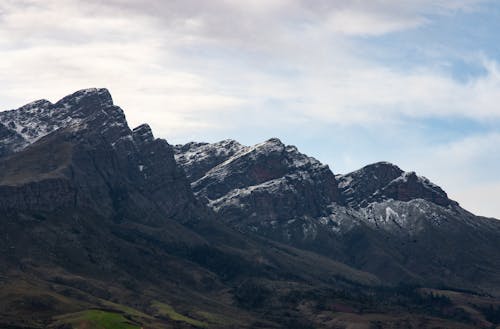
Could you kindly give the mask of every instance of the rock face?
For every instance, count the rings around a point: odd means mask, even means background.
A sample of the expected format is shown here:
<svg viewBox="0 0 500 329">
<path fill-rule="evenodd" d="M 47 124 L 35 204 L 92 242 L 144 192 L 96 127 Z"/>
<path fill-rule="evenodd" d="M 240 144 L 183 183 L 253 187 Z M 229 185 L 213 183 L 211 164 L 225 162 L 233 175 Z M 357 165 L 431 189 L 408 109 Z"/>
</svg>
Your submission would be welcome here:
<svg viewBox="0 0 500 329">
<path fill-rule="evenodd" d="M 339 187 L 343 194 L 348 205 L 355 208 L 365 207 L 370 203 L 391 199 L 403 201 L 408 201 L 416 199 L 423 199 L 443 206 L 456 205 L 456 203 L 448 198 L 446 193 L 438 186 L 430 182 L 427 178 L 418 176 L 413 172 L 404 172 L 398 167 L 392 164 L 385 162 L 374 163 L 361 169 L 346 175 L 338 175 Z"/>
<path fill-rule="evenodd" d="M 356 309 L 356 314 L 378 312 L 393 300 L 397 301 L 388 312 L 421 311 L 422 304 L 399 304 L 404 293 L 387 291 L 387 286 L 399 283 L 467 289 L 477 293 L 500 296 L 500 221 L 473 216 L 447 197 L 445 192 L 427 179 L 385 162 L 370 165 L 345 175 L 334 175 L 327 165 L 274 138 L 253 146 L 244 146 L 232 140 L 171 146 L 165 140 L 156 138 L 147 123 L 130 130 L 123 112 L 113 101 L 107 89 L 85 89 L 68 96 L 53 104 L 43 99 L 0 114 L 0 327 L 19 328 L 66 327 L 75 323 L 58 323 L 68 317 L 54 317 L 90 309 L 115 310 L 119 315 L 138 307 L 126 318 L 145 327 L 163 327 L 332 328 L 330 305 L 347 303 Z M 184 327 L 158 310 L 158 300 L 196 318 L 188 319 Z M 435 309 L 432 299 L 424 309 Z"/>
<path fill-rule="evenodd" d="M 408 201 L 420 198 L 442 206 L 457 205 L 455 201 L 450 200 L 445 192 L 438 186 L 429 181 L 427 178 L 418 176 L 413 172 L 407 172 L 409 173 L 404 173 L 399 177 L 394 180 L 373 195 L 373 200 L 382 200 L 390 198 L 402 201 Z"/>
<path fill-rule="evenodd" d="M 100 310 L 126 316 L 131 323 L 150 328 L 206 326 L 205 320 L 213 327 L 244 328 L 288 328 L 287 315 L 258 324 L 259 318 L 247 307 L 259 308 L 268 290 L 261 282 L 291 280 L 303 290 L 314 289 L 324 284 L 352 289 L 359 284 L 374 284 L 379 281 L 376 277 L 319 255 L 312 256 L 307 253 L 273 241 L 266 242 L 243 235 L 215 221 L 215 214 L 196 198 L 183 170 L 175 161 L 173 148 L 165 140 L 154 138 L 149 125 L 142 125 L 132 130 L 128 127 L 123 111 L 114 105 L 106 89 L 87 89 L 66 97 L 54 104 L 47 101 L 34 102 L 17 110 L 1 112 L 0 205 L 0 328 L 70 328 L 76 326 L 73 317 L 81 312 Z M 188 310 L 197 320 L 186 317 L 188 323 L 181 323 L 156 310 L 159 300 L 185 314 L 178 306 Z M 262 167 L 254 162 L 254 180 L 259 182 L 267 179 Z M 263 293 L 255 296 L 245 287 L 255 287 Z M 108 326 L 84 322 L 81 327 L 101 327 Z M 290 164 L 276 164 L 277 170 L 285 170 Z M 283 310 L 288 307 L 276 296 Z M 210 315 L 208 321 L 198 313 Z M 283 299 L 290 292 L 283 289 Z M 224 159 L 218 158 L 213 163 L 220 163 Z"/>
<path fill-rule="evenodd" d="M 192 181 L 198 180 L 205 175 L 207 171 L 225 161 L 237 153 L 247 148 L 233 140 L 225 140 L 220 142 L 212 144 L 206 143 L 188 143 L 184 145 L 176 145 L 175 148 L 177 162 L 184 168 L 187 177 Z"/>
<path fill-rule="evenodd" d="M 196 152 L 188 151 L 188 155 L 183 151 L 196 143 L 176 148 L 177 158 L 180 164 L 185 166 L 189 177 L 196 178 L 192 183 L 193 190 L 198 197 L 206 200 L 211 207 L 219 212 L 226 222 L 231 222 L 240 228 L 264 221 L 264 225 L 274 221 L 285 221 L 302 216 L 315 217 L 325 215 L 327 205 L 341 201 L 335 177 L 327 167 L 315 159 L 301 154 L 294 146 L 286 146 L 279 140 L 274 138 L 252 147 L 244 147 L 233 142 L 224 142 L 213 144 L 203 144 Z M 213 153 L 216 158 L 213 162 L 208 160 Z M 209 163 L 214 166 L 208 170 Z M 189 163 L 184 159 L 189 158 Z M 204 176 L 200 175 L 204 170 Z"/>
<path fill-rule="evenodd" d="M 294 146 L 286 146 L 276 138 L 250 147 L 224 142 L 212 144 L 192 143 L 175 147 L 176 158 L 191 178 L 191 186 L 196 195 L 217 213 L 220 220 L 248 234 L 255 234 L 323 254 L 390 280 L 425 281 L 440 282 L 446 277 L 447 282 L 457 281 L 478 282 L 474 271 L 462 271 L 461 278 L 443 276 L 464 266 L 472 267 L 488 263 L 489 269 L 500 268 L 500 257 L 494 255 L 492 245 L 500 243 L 500 222 L 478 218 L 461 209 L 455 201 L 449 199 L 444 191 L 424 177 L 417 176 L 414 172 L 405 172 L 395 165 L 385 162 L 375 163 L 348 174 L 335 176 L 326 165 L 301 153 Z M 500 279 L 500 270 L 489 270 L 481 274 L 496 282 Z M 437 254 L 442 255 L 438 260 L 428 261 Z M 460 253 L 460 261 L 454 257 Z M 451 245 L 462 250 L 457 252 Z M 491 255 L 485 260 L 484 254 Z"/>
<path fill-rule="evenodd" d="M 354 207 L 364 204 L 366 204 L 373 194 L 388 184 L 393 180 L 401 176 L 404 172 L 398 167 L 392 164 L 385 162 L 381 162 L 366 166 L 361 169 L 345 175 L 338 175 L 339 187 L 345 197 L 346 202 L 349 206 Z"/>
<path fill-rule="evenodd" d="M 3 135 L 4 155 L 0 160 L 0 194 L 5 196 L 0 203 L 2 211 L 45 211 L 54 209 L 85 208 L 95 209 L 104 215 L 118 221 L 133 219 L 148 223 L 161 223 L 163 217 L 174 218 L 182 221 L 204 215 L 192 193 L 182 170 L 176 165 L 172 148 L 166 141 L 154 138 L 147 124 L 130 131 L 122 110 L 114 105 L 109 92 L 104 89 L 87 89 L 75 93 L 53 104 L 46 101 L 38 101 L 14 110 L 0 113 L 0 120 L 10 127 Z"/>
<path fill-rule="evenodd" d="M 417 176 L 414 172 L 405 172 L 395 165 L 385 162 L 376 163 L 345 175 L 334 175 L 328 167 L 317 160 L 301 153 L 293 146 L 287 146 L 277 139 L 271 139 L 251 147 L 243 146 L 233 141 L 224 141 L 212 144 L 202 143 L 193 143 L 175 146 L 176 158 L 191 180 L 191 186 L 196 195 L 218 213 L 223 221 L 228 222 L 246 231 L 261 231 L 268 232 L 279 226 L 276 232 L 282 232 L 281 236 L 292 240 L 292 235 L 283 225 L 289 228 L 294 226 L 302 240 L 313 238 L 317 233 L 315 227 L 319 225 L 327 225 L 331 231 L 349 230 L 360 225 L 373 224 L 367 218 L 367 209 L 371 209 L 374 204 L 399 201 L 406 202 L 421 200 L 445 207 L 457 207 L 457 203 L 449 199 L 444 191 L 424 177 Z M 382 222 L 376 224 L 384 226 Z"/>
<path fill-rule="evenodd" d="M 113 102 L 110 93 L 105 89 L 85 89 L 68 96 L 53 104 L 46 100 L 41 100 L 35 101 L 15 110 L 0 112 L 0 123 L 9 130 L 10 135 L 15 136 L 14 140 L 0 139 L 6 150 L 4 154 L 15 152 L 21 150 L 46 135 L 58 129 L 79 123 L 81 120 L 86 119 L 90 116 L 98 116 L 96 109 L 109 108 L 113 106 Z M 116 115 L 122 117 L 122 124 L 124 119 L 123 111 L 116 111 Z"/>
</svg>

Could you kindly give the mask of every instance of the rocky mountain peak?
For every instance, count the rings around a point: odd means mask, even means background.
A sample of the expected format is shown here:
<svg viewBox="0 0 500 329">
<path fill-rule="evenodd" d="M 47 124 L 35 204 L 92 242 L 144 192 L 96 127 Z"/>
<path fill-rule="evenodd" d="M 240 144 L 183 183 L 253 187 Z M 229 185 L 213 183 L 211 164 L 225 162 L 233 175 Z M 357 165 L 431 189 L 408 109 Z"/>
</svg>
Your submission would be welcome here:
<svg viewBox="0 0 500 329">
<path fill-rule="evenodd" d="M 274 137 L 272 137 L 260 144 L 257 144 L 261 146 L 266 146 L 271 147 L 269 146 L 283 147 L 285 146 L 283 142 L 278 138 Z"/>
<path fill-rule="evenodd" d="M 270 152 L 283 152 L 285 148 L 285 146 L 281 141 L 280 139 L 276 138 L 271 138 L 261 143 L 255 145 L 249 149 L 249 152 L 255 152 L 260 153 L 265 152 L 263 153 Z"/>
<path fill-rule="evenodd" d="M 365 203 L 364 201 L 375 192 L 388 184 L 393 180 L 400 176 L 403 172 L 399 167 L 388 162 L 379 162 L 365 166 L 360 169 L 345 175 L 337 175 L 337 179 L 339 183 L 339 187 L 344 197 L 347 204 L 351 206 L 358 206 Z"/>
<path fill-rule="evenodd" d="M 261 184 L 265 182 L 283 177 L 287 175 L 296 174 L 308 169 L 312 171 L 325 167 L 315 159 L 307 156 L 299 152 L 296 147 L 284 145 L 278 138 L 273 138 L 264 142 L 248 147 L 239 147 L 238 151 L 231 156 L 226 157 L 226 160 L 211 168 L 205 174 L 205 175 L 192 183 L 194 190 L 204 195 L 210 199 L 218 198 L 233 189 Z"/>
<path fill-rule="evenodd" d="M 438 186 L 429 181 L 427 178 L 418 176 L 415 172 L 405 172 L 396 165 L 386 162 L 378 162 L 366 166 L 354 172 L 344 175 L 338 175 L 339 188 L 348 205 L 354 207 L 363 207 L 374 201 L 381 201 L 389 199 L 404 201 L 408 201 L 416 199 L 424 199 L 444 206 L 457 203 L 448 199 L 446 193 Z"/>
<path fill-rule="evenodd" d="M 378 200 L 390 198 L 402 201 L 409 201 L 415 199 L 422 199 L 427 200 L 442 206 L 457 205 L 457 203 L 449 199 L 445 191 L 425 177 L 419 176 L 414 172 L 403 172 L 400 176 L 393 180 L 386 186 L 376 192 L 373 196 L 373 200 Z"/>
<path fill-rule="evenodd" d="M 103 131 L 114 130 L 118 127 L 127 127 L 124 112 L 118 107 L 114 106 L 112 98 L 108 90 L 103 88 L 92 88 L 78 91 L 63 98 L 54 104 L 46 100 L 40 100 L 32 102 L 14 110 L 0 112 L 1 136 L 2 150 L 0 150 L 0 156 L 16 152 L 21 150 L 54 131 L 61 128 L 80 126 L 85 127 L 83 123 L 101 127 Z"/>
<path fill-rule="evenodd" d="M 242 145 L 236 141 L 231 139 L 227 139 L 214 143 L 206 143 L 192 142 L 182 145 L 176 145 L 174 148 L 176 161 L 183 167 L 188 178 L 192 181 L 199 179 L 205 175 L 209 170 L 226 161 L 238 153 L 246 151 L 248 148 Z"/>
<path fill-rule="evenodd" d="M 133 129 L 133 136 L 134 142 L 135 142 L 139 145 L 140 145 L 151 142 L 155 139 L 154 138 L 151 128 L 148 124 L 143 124 Z"/>
<path fill-rule="evenodd" d="M 76 92 L 65 97 L 58 101 L 55 105 L 58 106 L 65 106 L 65 107 L 78 105 L 81 104 L 87 104 L 92 103 L 99 106 L 95 107 L 113 106 L 113 102 L 112 97 L 109 91 L 105 88 L 89 88 L 87 89 L 83 89 Z"/>
<path fill-rule="evenodd" d="M 122 327 L 299 328 L 343 328 L 353 319 L 362 327 L 408 327 L 493 328 L 480 313 L 500 295 L 500 221 L 475 216 L 455 205 L 441 188 L 428 179 L 383 161 L 337 177 L 326 165 L 275 138 L 247 147 L 233 140 L 172 146 L 162 138 L 155 138 L 147 123 L 130 130 L 122 110 L 114 105 L 107 89 L 84 89 L 66 97 L 55 104 L 40 99 L 13 111 L 0 112 L 0 304 L 0 328 L 36 328 L 105 327 L 105 321 L 94 322 L 94 314 L 123 319 L 115 324 Z M 182 322 L 168 315 L 173 312 L 182 315 Z M 456 321 L 466 319 L 463 327 Z"/>
<path fill-rule="evenodd" d="M 103 216 L 117 220 L 127 220 L 140 221 L 160 225 L 165 218 L 189 219 L 205 209 L 199 208 L 185 176 L 175 161 L 172 147 L 164 140 L 154 138 L 150 127 L 145 123 L 132 131 L 129 127 L 122 109 L 114 105 L 110 93 L 105 89 L 84 89 L 65 97 L 54 104 L 42 101 L 34 102 L 15 110 L 0 113 L 0 155 L 9 155 L 0 158 L 0 196 L 4 195 L 0 210 L 11 209 L 22 209 L 32 211 L 57 208 L 74 209 L 81 207 L 97 210 Z M 11 149 L 1 148 L 6 145 Z"/>
<path fill-rule="evenodd" d="M 212 144 L 192 143 L 176 146 L 176 158 L 192 181 L 191 185 L 197 196 L 204 201 L 226 221 L 233 222 L 241 229 L 245 230 L 262 225 L 266 226 L 271 222 L 284 222 L 296 218 L 323 216 L 327 211 L 327 206 L 339 200 L 338 188 L 333 174 L 326 165 L 300 152 L 295 146 L 287 145 L 277 138 L 273 138 L 252 146 L 244 146 L 231 140 Z"/>
<path fill-rule="evenodd" d="M 273 137 L 271 138 L 270 138 L 263 143 L 268 144 L 274 144 L 283 145 L 282 141 L 278 138 L 277 137 Z"/>
<path fill-rule="evenodd" d="M 45 99 L 41 99 L 29 103 L 19 108 L 20 111 L 31 111 L 35 112 L 41 109 L 45 109 L 53 105 L 51 102 Z"/>
<path fill-rule="evenodd" d="M 371 179 L 379 181 L 387 182 L 399 176 L 403 173 L 403 170 L 397 166 L 389 162 L 382 161 L 370 164 L 345 176 L 346 177 L 362 177 L 366 179 L 370 178 Z"/>
</svg>

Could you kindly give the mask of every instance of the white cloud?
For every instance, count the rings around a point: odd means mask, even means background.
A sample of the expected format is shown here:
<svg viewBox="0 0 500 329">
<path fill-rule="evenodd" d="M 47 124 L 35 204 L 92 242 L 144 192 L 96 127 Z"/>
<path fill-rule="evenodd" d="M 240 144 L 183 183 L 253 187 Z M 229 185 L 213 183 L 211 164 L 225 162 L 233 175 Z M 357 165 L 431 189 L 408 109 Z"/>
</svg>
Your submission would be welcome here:
<svg viewBox="0 0 500 329">
<path fill-rule="evenodd" d="M 500 210 L 500 204 L 498 196 L 500 195 L 500 183 L 492 182 L 494 183 L 468 186 L 465 188 L 456 192 L 457 199 L 462 200 L 461 206 L 473 213 L 487 217 L 499 218 Z"/>
<path fill-rule="evenodd" d="M 385 34 L 391 32 L 417 27 L 425 23 L 426 19 L 419 17 L 404 17 L 400 19 L 377 13 L 357 11 L 350 9 L 342 9 L 333 12 L 328 19 L 326 26 L 334 32 L 339 32 L 344 34 L 357 36 L 358 35 L 364 36 L 379 35 Z"/>
<path fill-rule="evenodd" d="M 424 148 L 416 151 L 407 150 L 402 156 L 407 167 L 426 175 L 445 189 L 451 198 L 460 202 L 461 206 L 468 210 L 480 215 L 494 217 L 499 217 L 500 211 L 499 193 L 500 189 L 500 173 L 497 168 L 500 161 L 500 152 L 498 152 L 500 143 L 500 132 L 479 133 L 441 145 L 428 145 Z"/>
<path fill-rule="evenodd" d="M 320 1 L 283 0 L 242 2 L 236 1 L 215 1 L 210 3 L 192 0 L 177 2 L 151 0 L 146 3 L 129 0 L 97 1 L 79 1 L 33 0 L 17 1 L 5 0 L 0 5 L 1 96 L 13 107 L 36 97 L 56 98 L 75 89 L 93 85 L 108 86 L 134 119 L 142 104 L 154 113 L 180 118 L 188 116 L 205 120 L 222 109 L 246 109 L 264 106 L 270 100 L 276 101 L 298 116 L 345 123 L 371 123 L 402 115 L 418 117 L 456 115 L 478 119 L 499 118 L 500 111 L 496 106 L 499 100 L 500 79 L 495 61 L 483 61 L 488 74 L 466 83 L 458 82 L 446 74 L 424 67 L 402 72 L 370 61 L 369 57 L 360 55 L 359 44 L 353 44 L 347 35 L 376 35 L 415 27 L 428 21 L 426 16 L 473 9 L 482 1 Z M 178 120 L 167 120 L 157 128 L 167 131 L 174 128 L 182 134 Z M 200 122 L 195 125 L 214 127 L 214 122 Z"/>
</svg>

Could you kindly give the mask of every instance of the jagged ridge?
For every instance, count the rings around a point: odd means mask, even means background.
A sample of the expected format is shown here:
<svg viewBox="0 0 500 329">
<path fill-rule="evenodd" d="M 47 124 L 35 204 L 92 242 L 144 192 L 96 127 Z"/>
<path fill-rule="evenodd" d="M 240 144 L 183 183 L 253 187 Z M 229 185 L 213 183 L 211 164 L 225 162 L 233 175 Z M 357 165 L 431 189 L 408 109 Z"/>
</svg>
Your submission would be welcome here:
<svg viewBox="0 0 500 329">
<path fill-rule="evenodd" d="M 176 157 L 188 173 L 197 167 L 198 159 L 204 168 L 191 177 L 191 185 L 197 196 L 219 214 L 220 220 L 244 232 L 261 235 L 279 241 L 318 252 L 393 280 L 414 280 L 422 276 L 429 280 L 429 273 L 436 274 L 435 280 L 443 279 L 442 274 L 458 264 L 450 264 L 449 259 L 423 265 L 424 259 L 435 252 L 441 252 L 451 257 L 449 245 L 461 244 L 464 239 L 491 255 L 491 242 L 474 235 L 479 231 L 498 241 L 499 225 L 491 232 L 490 222 L 475 217 L 459 207 L 441 188 L 413 172 L 405 172 L 395 165 L 385 162 L 375 163 L 348 174 L 335 176 L 327 166 L 301 153 L 294 146 L 286 146 L 276 138 L 251 147 L 238 145 L 237 151 L 231 151 L 227 142 L 210 144 L 194 143 L 175 147 Z M 476 253 L 474 257 L 465 252 L 462 262 L 472 264 L 484 257 Z M 499 272 L 494 270 L 487 275 L 498 279 Z M 471 282 L 476 280 L 471 273 L 464 274 Z M 184 166 L 186 157 L 184 152 L 189 152 L 189 165 Z M 486 260 L 498 265 L 500 258 Z M 414 241 L 427 241 L 423 244 L 418 244 Z"/>
<path fill-rule="evenodd" d="M 145 124 L 130 130 L 121 109 L 114 104 L 105 89 L 90 89 L 75 93 L 54 104 L 40 101 L 0 116 L 12 118 L 0 124 L 0 137 L 6 146 L 0 158 L 0 211 L 2 215 L 0 236 L 0 282 L 3 286 L 30 281 L 45 293 L 38 299 L 14 299 L 20 297 L 15 285 L 13 294 L 5 293 L 0 301 L 0 322 L 21 308 L 31 319 L 34 310 L 44 326 L 52 320 L 61 303 L 65 305 L 65 312 L 81 310 L 67 305 L 68 299 L 78 300 L 78 307 L 116 307 L 116 304 L 103 304 L 104 299 L 121 300 L 148 313 L 154 306 L 153 300 L 189 305 L 189 314 L 201 318 L 191 305 L 211 306 L 216 313 L 225 306 L 232 318 L 243 315 L 253 319 L 256 313 L 275 323 L 247 322 L 247 327 L 310 327 L 318 318 L 315 309 L 303 309 L 303 305 L 333 304 L 338 302 L 338 292 L 368 293 L 351 304 L 365 313 L 364 297 L 376 295 L 373 285 L 403 282 L 438 287 L 443 285 L 500 295 L 500 258 L 497 248 L 500 238 L 498 221 L 476 217 L 449 200 L 443 190 L 426 179 L 387 163 L 374 164 L 347 175 L 334 175 L 327 166 L 275 138 L 250 147 L 228 140 L 213 144 L 193 143 L 172 147 L 164 140 L 155 138 L 149 126 Z M 136 311 L 133 320 L 140 324 L 169 320 L 156 314 L 138 320 Z M 281 319 L 311 317 L 315 319 L 305 324 Z M 191 186 L 184 172 L 178 165 L 182 165 L 191 181 Z M 53 296 L 63 299 L 56 304 Z M 340 300 L 353 297 L 347 293 Z"/>
</svg>

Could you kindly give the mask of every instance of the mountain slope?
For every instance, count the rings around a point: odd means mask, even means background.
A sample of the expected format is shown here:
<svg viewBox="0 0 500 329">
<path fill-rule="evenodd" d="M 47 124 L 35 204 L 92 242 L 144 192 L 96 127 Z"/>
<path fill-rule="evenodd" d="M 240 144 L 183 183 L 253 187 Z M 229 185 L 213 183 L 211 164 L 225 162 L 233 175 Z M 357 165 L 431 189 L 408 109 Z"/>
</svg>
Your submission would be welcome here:
<svg viewBox="0 0 500 329">
<path fill-rule="evenodd" d="M 175 323 L 182 328 L 201 323 L 218 327 L 281 327 L 280 321 L 265 320 L 248 308 L 260 306 L 258 300 L 252 301 L 247 308 L 244 288 L 253 285 L 266 290 L 268 285 L 297 286 L 291 290 L 301 291 L 321 286 L 353 288 L 359 285 L 372 285 L 380 282 L 376 277 L 321 256 L 288 247 L 275 242 L 247 237 L 217 223 L 211 210 L 196 199 L 183 172 L 175 162 L 172 148 L 166 141 L 154 138 L 147 124 L 129 130 L 122 110 L 112 104 L 107 92 L 99 88 L 77 92 L 56 103 L 72 105 L 51 108 L 55 111 L 66 111 L 68 116 L 52 114 L 54 130 L 49 132 L 45 129 L 25 146 L 18 148 L 10 147 L 10 153 L 0 158 L 0 251 L 0 273 L 1 283 L 0 322 L 1 326 L 43 327 L 61 322 L 84 321 L 93 314 L 90 310 L 96 308 L 132 319 L 132 323 L 140 323 L 156 328 Z M 182 322 L 168 310 L 172 307 L 186 314 Z M 29 126 L 41 119 L 32 114 L 31 120 L 21 121 Z"/>
<path fill-rule="evenodd" d="M 164 140 L 155 138 L 148 124 L 130 130 L 122 110 L 114 104 L 106 89 L 88 89 L 74 93 L 53 104 L 42 100 L 15 110 L 0 113 L 0 305 L 0 328 L 94 328 L 114 326 L 120 328 L 344 328 L 355 322 L 362 327 L 378 326 L 401 327 L 401 321 L 425 328 L 487 328 L 495 322 L 489 310 L 497 305 L 497 298 L 480 294 L 498 292 L 498 258 L 494 244 L 499 235 L 497 222 L 476 217 L 459 208 L 453 201 L 444 205 L 436 195 L 444 195 L 428 181 L 401 173 L 365 191 L 356 191 L 356 205 L 344 188 L 357 179 L 334 175 L 327 166 L 274 138 L 250 148 L 229 140 L 214 144 L 194 143 L 172 147 Z M 457 297 L 457 291 L 437 290 L 444 281 L 452 287 L 472 290 Z M 463 310 L 464 299 L 475 302 Z"/>
<path fill-rule="evenodd" d="M 370 165 L 349 174 L 334 176 L 327 166 L 298 152 L 296 148 L 284 145 L 276 138 L 252 147 L 240 147 L 240 151 L 231 155 L 224 151 L 225 143 L 204 144 L 204 149 L 212 149 L 211 153 L 196 154 L 206 164 L 210 154 L 227 154 L 223 162 L 215 162 L 211 169 L 205 168 L 203 176 L 192 180 L 191 185 L 196 195 L 219 215 L 220 220 L 244 232 L 261 235 L 271 239 L 316 252 L 372 273 L 391 282 L 411 282 L 438 285 L 450 285 L 462 288 L 499 293 L 500 261 L 498 250 L 500 243 L 500 222 L 477 217 L 465 211 L 438 186 L 412 172 L 405 172 L 393 164 L 382 162 Z M 182 145 L 175 148 L 177 160 L 184 157 Z M 196 157 L 191 156 L 188 171 L 196 166 Z M 257 175 L 259 164 L 266 168 L 265 174 Z"/>
<path fill-rule="evenodd" d="M 345 175 L 338 175 L 339 185 L 348 205 L 353 208 L 366 207 L 369 203 L 391 199 L 403 201 L 408 201 L 419 198 L 435 203 L 439 205 L 446 206 L 457 203 L 449 199 L 444 191 L 438 186 L 429 181 L 427 178 L 418 176 L 413 172 L 405 172 L 395 165 L 385 162 L 380 162 L 366 166 L 361 169 Z"/>
<path fill-rule="evenodd" d="M 198 179 L 192 182 L 192 189 L 198 197 L 209 200 L 210 207 L 218 210 L 227 222 L 233 219 L 236 224 L 243 223 L 242 217 L 258 220 L 264 216 L 268 222 L 290 216 L 318 216 L 325 213 L 325 207 L 340 200 L 335 178 L 327 166 L 323 165 L 316 160 L 299 153 L 295 147 L 283 145 L 278 139 L 272 139 L 252 147 L 240 147 L 239 151 L 219 162 Z M 205 158 L 210 157 L 210 153 L 198 154 L 198 158 L 192 157 L 190 161 L 190 168 L 194 168 L 198 160 L 206 162 Z M 185 167 L 182 159 L 184 155 L 181 148 L 176 148 L 178 162 Z M 226 144 L 218 144 L 211 146 L 218 150 L 227 148 Z M 230 154 L 223 151 L 217 151 L 212 153 L 221 154 Z M 297 194 L 301 196 L 301 200 L 296 199 Z"/>
</svg>

